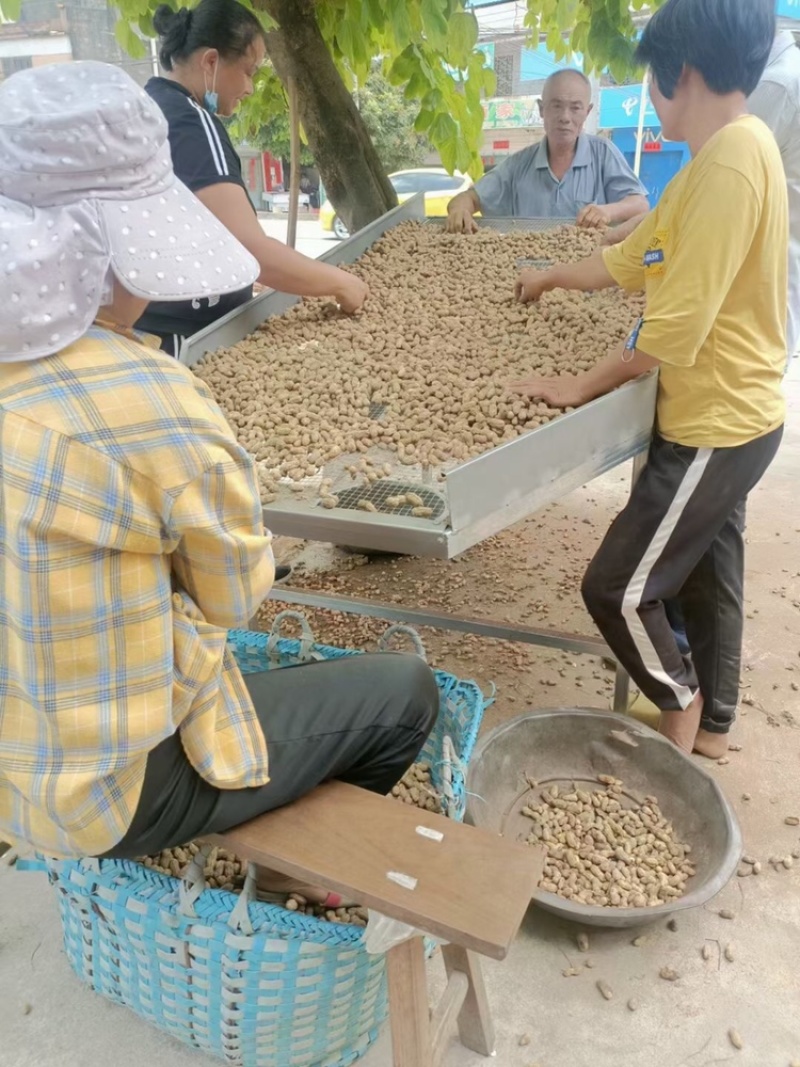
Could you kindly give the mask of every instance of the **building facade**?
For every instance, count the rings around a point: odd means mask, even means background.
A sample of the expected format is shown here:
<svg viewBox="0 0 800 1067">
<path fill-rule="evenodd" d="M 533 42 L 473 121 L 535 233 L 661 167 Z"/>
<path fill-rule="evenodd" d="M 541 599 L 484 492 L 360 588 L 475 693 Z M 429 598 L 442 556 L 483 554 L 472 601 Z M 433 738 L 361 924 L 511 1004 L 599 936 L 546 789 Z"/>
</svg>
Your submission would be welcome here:
<svg viewBox="0 0 800 1067">
<path fill-rule="evenodd" d="M 124 69 L 142 86 L 157 69 L 157 62 L 153 54 L 142 60 L 133 59 L 122 49 L 115 35 L 115 28 L 118 17 L 118 11 L 101 0 L 23 0 L 20 17 L 16 22 L 0 23 L 0 80 L 18 71 L 50 63 L 78 60 L 97 60 L 111 63 Z"/>
</svg>

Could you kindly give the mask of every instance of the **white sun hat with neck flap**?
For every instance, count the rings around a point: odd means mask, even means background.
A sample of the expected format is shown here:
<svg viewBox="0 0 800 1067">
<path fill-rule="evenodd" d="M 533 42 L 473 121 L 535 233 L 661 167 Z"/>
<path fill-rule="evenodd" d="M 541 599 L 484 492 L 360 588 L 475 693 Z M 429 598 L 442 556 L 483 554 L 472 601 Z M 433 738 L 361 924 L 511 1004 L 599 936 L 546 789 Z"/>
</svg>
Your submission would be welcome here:
<svg viewBox="0 0 800 1067">
<path fill-rule="evenodd" d="M 111 294 L 112 272 L 127 291 L 142 298 L 175 301 L 227 294 L 251 284 L 260 273 L 257 261 L 173 174 L 165 117 L 155 103 L 125 72 L 99 62 L 77 62 L 19 72 L 0 85 L 0 362 L 27 360 L 55 353 L 82 336 Z"/>
</svg>

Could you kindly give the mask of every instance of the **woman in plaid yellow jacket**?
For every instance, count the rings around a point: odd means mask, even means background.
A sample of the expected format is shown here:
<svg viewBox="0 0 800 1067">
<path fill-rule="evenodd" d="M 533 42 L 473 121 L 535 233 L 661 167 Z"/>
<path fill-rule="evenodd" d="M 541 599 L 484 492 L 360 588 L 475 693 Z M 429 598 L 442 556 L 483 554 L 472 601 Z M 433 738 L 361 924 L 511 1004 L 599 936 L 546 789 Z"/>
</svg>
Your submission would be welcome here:
<svg viewBox="0 0 800 1067">
<path fill-rule="evenodd" d="M 275 573 L 269 533 L 264 530 L 253 461 L 238 443 L 207 389 L 185 368 L 129 331 L 149 299 L 182 300 L 234 291 L 257 276 L 258 264 L 173 176 L 163 117 L 154 103 L 120 70 L 94 62 L 25 71 L 0 84 L 0 305 L 5 309 L 0 344 L 0 835 L 56 856 L 136 856 L 217 832 L 291 800 L 332 776 L 387 793 L 418 753 L 435 719 L 439 701 L 432 673 L 417 656 L 367 656 L 242 677 L 226 649 L 226 628 L 245 625 L 270 590 Z"/>
</svg>

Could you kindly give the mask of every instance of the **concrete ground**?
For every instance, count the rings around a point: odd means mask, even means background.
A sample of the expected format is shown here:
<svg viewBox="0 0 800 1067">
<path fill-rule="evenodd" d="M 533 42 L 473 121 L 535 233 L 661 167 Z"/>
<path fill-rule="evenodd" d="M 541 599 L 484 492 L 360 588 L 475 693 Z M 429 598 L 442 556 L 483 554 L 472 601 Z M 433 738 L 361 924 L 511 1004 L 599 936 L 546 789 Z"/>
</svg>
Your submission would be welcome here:
<svg viewBox="0 0 800 1067">
<path fill-rule="evenodd" d="M 562 969 L 584 964 L 575 940 L 578 929 L 531 909 L 508 960 L 484 966 L 497 1032 L 497 1064 L 507 1067 L 703 1067 L 728 1062 L 746 1067 L 787 1067 L 800 1061 L 800 859 L 789 869 L 775 869 L 768 861 L 800 849 L 800 830 L 784 825 L 786 815 L 800 815 L 800 482 L 800 365 L 789 381 L 790 418 L 783 450 L 751 501 L 748 530 L 748 605 L 742 713 L 734 736 L 742 751 L 731 752 L 728 766 L 710 765 L 739 814 L 747 851 L 763 863 L 762 875 L 733 880 L 708 907 L 679 915 L 674 932 L 661 923 L 645 930 L 646 942 L 637 948 L 626 931 L 589 931 L 591 967 L 576 977 L 562 977 Z M 73 975 L 63 955 L 55 901 L 43 875 L 18 872 L 0 862 L 0 1067 L 210 1067 L 215 1062 L 165 1037 L 132 1014 L 93 995 Z M 515 614 L 504 590 L 534 584 L 536 596 L 525 601 L 534 619 L 583 631 L 589 627 L 576 598 L 575 577 L 625 491 L 619 471 L 563 500 L 560 506 L 468 553 L 459 567 L 458 603 L 484 595 L 488 575 L 497 585 L 505 617 Z M 598 666 L 536 650 L 524 651 L 432 634 L 433 660 L 447 663 L 458 674 L 499 682 L 498 700 L 486 718 L 489 726 L 524 709 L 578 703 L 606 706 L 610 681 Z M 406 560 L 391 572 L 398 584 L 405 574 L 412 590 L 438 588 L 439 574 L 452 575 L 452 565 Z M 342 577 L 356 590 L 383 585 L 381 565 L 372 564 Z M 453 1042 L 445 1067 L 477 1067 L 486 1061 Z M 391 1067 L 386 1034 L 361 1062 L 364 1067 Z M 314 625 L 322 640 L 341 632 L 342 622 L 317 618 Z M 441 964 L 436 958 L 429 964 L 434 989 L 442 985 Z M 595 985 L 601 978 L 615 991 L 612 1001 L 602 999 Z M 664 965 L 680 972 L 674 984 L 658 978 Z M 738 1029 L 745 1047 L 735 1051 L 727 1034 Z M 351 641 L 370 645 L 371 633 L 354 630 Z M 634 1014 L 625 1005 L 632 995 L 641 1003 Z M 722 956 L 727 944 L 733 945 L 734 963 Z M 718 916 L 722 907 L 735 913 L 732 922 Z M 701 959 L 702 945 L 711 945 L 711 959 Z"/>
<path fill-rule="evenodd" d="M 305 218 L 301 211 L 298 221 L 296 249 L 305 255 L 312 257 L 320 256 L 340 243 L 331 233 L 323 231 L 316 217 Z M 284 214 L 269 214 L 263 213 L 258 217 L 262 227 L 267 235 L 285 243 L 288 226 L 288 217 Z"/>
</svg>

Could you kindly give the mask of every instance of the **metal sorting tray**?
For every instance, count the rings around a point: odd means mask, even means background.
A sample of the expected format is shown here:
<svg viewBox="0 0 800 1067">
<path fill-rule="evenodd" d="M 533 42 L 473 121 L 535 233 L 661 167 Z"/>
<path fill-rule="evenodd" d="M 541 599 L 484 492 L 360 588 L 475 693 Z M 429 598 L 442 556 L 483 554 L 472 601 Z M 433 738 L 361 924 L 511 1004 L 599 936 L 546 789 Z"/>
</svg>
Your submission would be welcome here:
<svg viewBox="0 0 800 1067">
<path fill-rule="evenodd" d="M 325 510 L 316 502 L 282 497 L 264 509 L 265 524 L 276 534 L 373 550 L 449 559 L 504 529 L 648 448 L 654 419 L 657 380 L 654 372 L 485 454 L 442 470 L 443 481 L 433 482 L 433 471 L 397 466 L 391 477 L 415 490 L 423 482 L 427 491 L 439 494 L 444 504 L 429 518 L 413 518 L 404 507 L 395 514 L 357 510 L 357 504 Z M 234 345 L 252 333 L 270 316 L 282 314 L 299 298 L 269 290 L 183 342 L 179 359 L 190 368 L 208 353 Z M 319 257 L 324 263 L 353 263 L 387 231 L 405 220 L 424 221 L 424 196 L 418 194 Z M 541 231 L 570 221 L 559 219 L 477 219 L 480 226 L 506 232 L 524 230 Z M 344 465 L 362 457 L 337 459 L 330 467 L 335 477 L 340 476 Z M 319 479 L 330 476 L 327 464 Z M 353 496 L 370 498 L 367 491 Z"/>
</svg>

